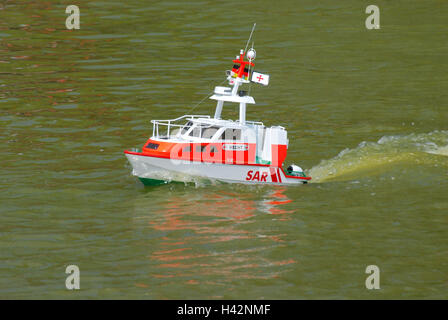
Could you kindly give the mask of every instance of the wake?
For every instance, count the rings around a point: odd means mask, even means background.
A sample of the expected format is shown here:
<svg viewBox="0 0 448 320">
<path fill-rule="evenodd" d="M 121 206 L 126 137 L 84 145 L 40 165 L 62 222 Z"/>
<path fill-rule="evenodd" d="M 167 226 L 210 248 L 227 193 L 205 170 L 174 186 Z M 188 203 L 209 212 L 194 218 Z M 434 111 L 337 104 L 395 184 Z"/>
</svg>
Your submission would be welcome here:
<svg viewBox="0 0 448 320">
<path fill-rule="evenodd" d="M 313 178 L 312 182 L 321 182 L 337 180 L 350 180 L 356 177 L 374 173 L 400 162 L 426 164 L 440 166 L 448 166 L 447 158 L 439 156 L 448 156 L 448 131 L 433 131 L 433 132 L 421 134 L 413 134 L 402 136 L 384 136 L 376 142 L 361 142 L 355 149 L 344 149 L 335 157 L 329 160 L 324 160 L 306 172 Z"/>
</svg>

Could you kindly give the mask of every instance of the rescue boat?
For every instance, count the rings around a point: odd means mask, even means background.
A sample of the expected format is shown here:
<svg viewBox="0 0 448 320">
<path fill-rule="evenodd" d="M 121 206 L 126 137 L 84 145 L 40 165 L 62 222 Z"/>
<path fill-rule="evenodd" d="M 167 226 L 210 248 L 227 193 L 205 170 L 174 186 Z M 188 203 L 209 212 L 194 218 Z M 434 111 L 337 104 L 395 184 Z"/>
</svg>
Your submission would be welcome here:
<svg viewBox="0 0 448 320">
<path fill-rule="evenodd" d="M 270 76 L 253 70 L 256 53 L 252 46 L 246 53 L 246 49 L 240 50 L 240 54 L 233 61 L 233 69 L 226 72 L 229 87 L 216 86 L 210 99 L 217 101 L 213 118 L 209 115 L 185 115 L 171 120 L 151 120 L 153 127 L 152 134 L 141 149 L 131 149 L 124 152 L 133 169 L 132 174 L 137 177 L 146 185 L 156 185 L 171 182 L 193 182 L 203 178 L 230 183 L 261 184 L 283 185 L 288 184 L 304 184 L 310 180 L 299 166 L 291 165 L 284 171 L 283 166 L 286 157 L 289 142 L 286 129 L 280 125 L 267 127 L 261 122 L 246 120 L 246 105 L 256 104 L 254 98 L 248 95 L 246 91 L 240 90 L 241 86 L 251 82 L 268 85 Z M 225 103 L 239 103 L 239 120 L 223 120 L 221 115 Z"/>
</svg>

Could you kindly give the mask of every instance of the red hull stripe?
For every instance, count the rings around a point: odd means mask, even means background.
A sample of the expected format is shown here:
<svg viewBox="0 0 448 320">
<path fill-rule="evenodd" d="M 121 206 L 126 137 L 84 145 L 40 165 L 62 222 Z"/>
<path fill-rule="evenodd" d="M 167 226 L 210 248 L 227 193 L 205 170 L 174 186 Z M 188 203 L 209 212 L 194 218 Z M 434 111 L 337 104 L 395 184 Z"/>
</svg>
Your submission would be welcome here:
<svg viewBox="0 0 448 320">
<path fill-rule="evenodd" d="M 280 170 L 277 168 L 278 179 L 280 183 L 282 182 L 281 173 L 280 175 Z"/>
<path fill-rule="evenodd" d="M 306 177 L 292 176 L 285 175 L 286 178 L 290 178 L 302 180 L 310 180 L 313 178 L 309 177 Z"/>
<path fill-rule="evenodd" d="M 280 168 L 280 171 L 281 169 L 286 178 L 290 178 L 302 180 L 310 180 L 313 178 L 309 177 L 305 177 L 295 176 L 286 175 L 283 169 L 284 168 Z"/>
<path fill-rule="evenodd" d="M 271 167 L 270 169 L 271 177 L 272 182 L 277 182 L 277 177 L 275 168 Z"/>
</svg>

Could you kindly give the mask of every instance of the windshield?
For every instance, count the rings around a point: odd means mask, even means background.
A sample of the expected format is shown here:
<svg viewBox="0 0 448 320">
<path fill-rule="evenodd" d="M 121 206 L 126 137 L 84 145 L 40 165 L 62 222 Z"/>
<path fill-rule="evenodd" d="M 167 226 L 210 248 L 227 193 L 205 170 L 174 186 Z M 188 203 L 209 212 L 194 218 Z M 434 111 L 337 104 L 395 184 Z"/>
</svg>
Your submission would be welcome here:
<svg viewBox="0 0 448 320">
<path fill-rule="evenodd" d="M 193 123 L 190 121 L 189 120 L 183 128 L 182 127 L 181 134 L 185 134 L 191 127 Z"/>
<path fill-rule="evenodd" d="M 216 133 L 217 133 L 220 128 L 219 126 L 214 126 L 209 124 L 199 123 L 194 124 L 190 122 L 185 125 L 185 126 L 182 132 L 182 133 L 186 133 L 192 126 L 194 128 L 190 131 L 189 136 L 197 138 L 208 139 L 212 139 Z"/>
</svg>

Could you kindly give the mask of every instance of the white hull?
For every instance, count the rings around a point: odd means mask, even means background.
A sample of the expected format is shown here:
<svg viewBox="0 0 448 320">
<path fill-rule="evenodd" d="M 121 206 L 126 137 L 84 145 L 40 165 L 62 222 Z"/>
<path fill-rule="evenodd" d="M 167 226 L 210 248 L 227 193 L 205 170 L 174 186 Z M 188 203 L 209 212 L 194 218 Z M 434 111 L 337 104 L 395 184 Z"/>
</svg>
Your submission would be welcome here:
<svg viewBox="0 0 448 320">
<path fill-rule="evenodd" d="M 191 182 L 196 178 L 203 178 L 231 183 L 262 184 L 272 184 L 276 185 L 293 184 L 302 184 L 308 181 L 305 179 L 296 177 L 292 178 L 285 175 L 282 169 L 268 166 L 246 165 L 223 164 L 181 160 L 177 160 L 126 153 L 126 155 L 133 168 L 133 175 L 141 179 L 147 179 L 165 181 Z"/>
</svg>

